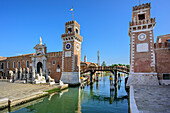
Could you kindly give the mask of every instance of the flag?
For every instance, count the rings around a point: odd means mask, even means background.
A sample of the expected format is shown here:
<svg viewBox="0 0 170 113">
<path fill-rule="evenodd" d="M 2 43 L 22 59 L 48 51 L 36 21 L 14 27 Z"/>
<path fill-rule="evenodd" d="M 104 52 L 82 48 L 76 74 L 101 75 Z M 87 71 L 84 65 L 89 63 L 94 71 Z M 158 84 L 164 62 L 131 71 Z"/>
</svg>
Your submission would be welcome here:
<svg viewBox="0 0 170 113">
<path fill-rule="evenodd" d="M 71 8 L 70 11 L 73 11 L 73 8 Z"/>
</svg>

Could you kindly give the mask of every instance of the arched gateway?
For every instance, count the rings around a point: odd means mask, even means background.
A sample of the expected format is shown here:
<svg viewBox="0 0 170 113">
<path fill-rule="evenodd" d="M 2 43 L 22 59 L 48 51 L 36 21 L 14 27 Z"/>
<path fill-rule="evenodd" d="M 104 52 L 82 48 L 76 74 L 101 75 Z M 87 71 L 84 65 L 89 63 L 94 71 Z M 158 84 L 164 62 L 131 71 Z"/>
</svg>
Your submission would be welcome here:
<svg viewBox="0 0 170 113">
<path fill-rule="evenodd" d="M 43 66 L 41 62 L 38 62 L 37 65 L 37 73 L 40 73 L 40 69 L 44 69 L 41 67 Z"/>
<path fill-rule="evenodd" d="M 40 43 L 35 46 L 34 48 L 36 51 L 35 55 L 32 56 L 32 65 L 33 71 L 34 69 L 36 73 L 40 73 L 40 69 L 42 69 L 42 73 L 45 74 L 47 70 L 46 64 L 47 60 L 47 55 L 46 57 L 47 52 L 45 44 L 43 46 L 41 36 L 40 38 Z"/>
</svg>

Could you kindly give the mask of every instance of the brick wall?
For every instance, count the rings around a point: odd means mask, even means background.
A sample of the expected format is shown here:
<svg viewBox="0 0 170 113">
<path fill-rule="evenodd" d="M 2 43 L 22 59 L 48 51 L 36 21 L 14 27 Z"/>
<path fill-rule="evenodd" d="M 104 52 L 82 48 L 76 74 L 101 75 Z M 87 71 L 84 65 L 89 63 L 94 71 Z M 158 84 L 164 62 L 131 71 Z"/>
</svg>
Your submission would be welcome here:
<svg viewBox="0 0 170 113">
<path fill-rule="evenodd" d="M 50 70 L 50 76 L 58 82 L 60 80 L 62 71 L 62 52 L 50 52 L 52 53 L 48 53 L 47 60 L 47 68 L 49 72 Z M 58 68 L 58 64 L 60 68 L 58 71 L 60 70 L 60 72 L 57 72 L 57 68 L 58 70 L 57 66 Z M 53 61 L 55 61 L 55 64 L 53 64 Z"/>
</svg>

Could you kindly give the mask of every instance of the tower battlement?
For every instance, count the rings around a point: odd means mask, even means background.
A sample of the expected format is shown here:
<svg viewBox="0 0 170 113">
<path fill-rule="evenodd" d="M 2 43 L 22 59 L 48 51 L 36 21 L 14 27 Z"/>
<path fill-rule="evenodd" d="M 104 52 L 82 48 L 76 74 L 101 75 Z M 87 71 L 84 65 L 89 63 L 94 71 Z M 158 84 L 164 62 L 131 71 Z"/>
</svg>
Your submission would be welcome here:
<svg viewBox="0 0 170 113">
<path fill-rule="evenodd" d="M 74 20 L 70 21 L 69 21 L 65 23 L 65 27 L 66 26 L 74 24 L 75 25 L 80 29 L 80 25 Z"/>
<path fill-rule="evenodd" d="M 151 3 L 145 3 L 147 4 L 138 5 L 137 7 L 137 5 L 133 7 L 133 11 L 139 10 L 147 8 L 151 8 Z"/>
</svg>

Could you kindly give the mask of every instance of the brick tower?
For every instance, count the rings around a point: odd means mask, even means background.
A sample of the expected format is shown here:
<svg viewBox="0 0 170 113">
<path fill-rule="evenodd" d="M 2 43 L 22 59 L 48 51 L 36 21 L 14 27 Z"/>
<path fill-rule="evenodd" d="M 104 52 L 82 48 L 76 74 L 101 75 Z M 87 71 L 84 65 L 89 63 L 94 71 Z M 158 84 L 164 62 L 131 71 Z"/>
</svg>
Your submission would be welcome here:
<svg viewBox="0 0 170 113">
<path fill-rule="evenodd" d="M 63 47 L 62 64 L 62 73 L 61 80 L 65 83 L 66 83 L 70 84 L 75 85 L 80 83 L 80 70 L 81 52 L 81 44 L 83 39 L 84 38 L 80 36 L 80 26 L 77 22 L 73 20 L 65 23 L 65 34 L 62 34 L 61 37 L 63 41 Z"/>
<path fill-rule="evenodd" d="M 133 7 L 132 20 L 129 25 L 130 46 L 130 71 L 128 83 L 127 85 L 136 84 L 141 84 L 145 85 L 146 84 L 150 85 L 154 85 L 158 84 L 157 74 L 155 71 L 155 60 L 154 45 L 153 30 L 155 26 L 155 18 L 151 18 L 150 13 L 151 7 L 150 3 L 146 3 L 138 6 Z"/>
</svg>

